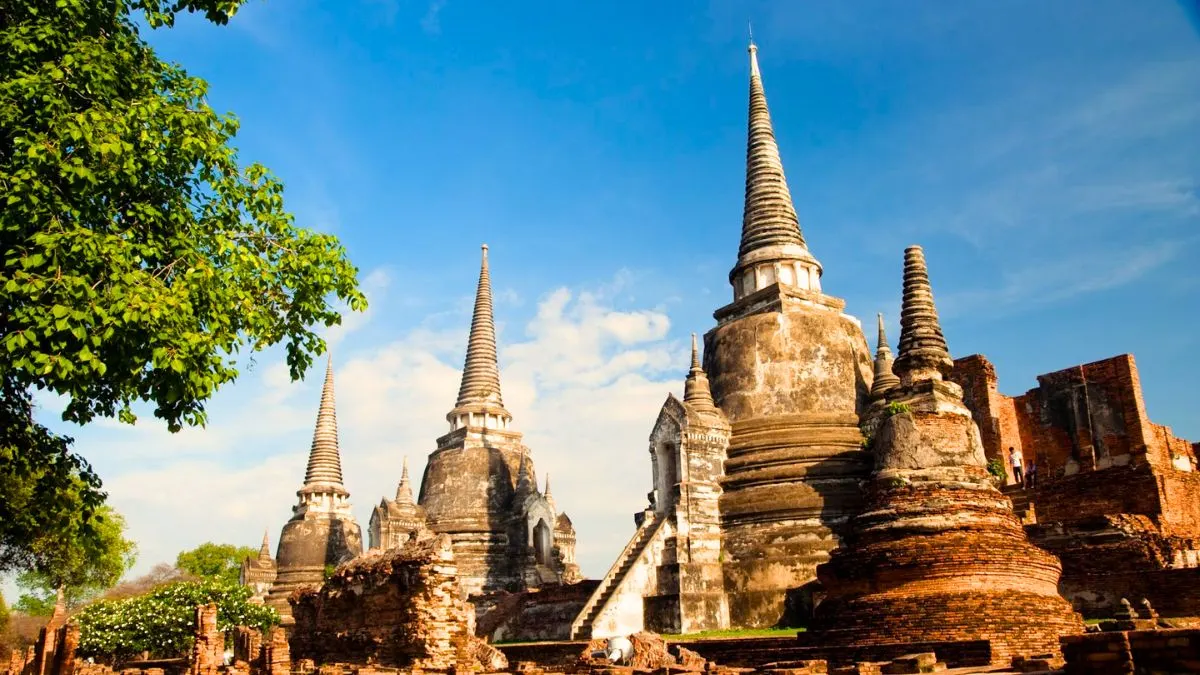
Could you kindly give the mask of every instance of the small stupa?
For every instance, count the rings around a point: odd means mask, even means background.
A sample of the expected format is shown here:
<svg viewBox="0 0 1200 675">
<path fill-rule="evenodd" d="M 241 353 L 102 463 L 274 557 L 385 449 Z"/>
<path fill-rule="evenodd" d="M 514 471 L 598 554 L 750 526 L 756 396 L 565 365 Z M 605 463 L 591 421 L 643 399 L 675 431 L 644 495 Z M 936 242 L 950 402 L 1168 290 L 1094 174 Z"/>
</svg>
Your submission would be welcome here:
<svg viewBox="0 0 1200 675">
<path fill-rule="evenodd" d="M 899 383 L 878 394 L 886 396 L 887 414 L 870 444 L 877 460 L 867 486 L 863 511 L 853 519 L 839 548 L 816 571 L 825 595 L 804 638 L 815 643 L 852 646 L 941 641 L 989 640 L 994 663 L 1007 663 L 1013 655 L 1058 654 L 1060 635 L 1083 632 L 1082 620 L 1056 590 L 1062 568 L 1055 557 L 1030 543 L 1008 500 L 991 480 L 978 430 L 962 400 L 962 388 L 946 379 L 953 364 L 938 320 L 922 248 L 914 246 L 906 249 L 899 353 L 894 366 Z"/>
</svg>

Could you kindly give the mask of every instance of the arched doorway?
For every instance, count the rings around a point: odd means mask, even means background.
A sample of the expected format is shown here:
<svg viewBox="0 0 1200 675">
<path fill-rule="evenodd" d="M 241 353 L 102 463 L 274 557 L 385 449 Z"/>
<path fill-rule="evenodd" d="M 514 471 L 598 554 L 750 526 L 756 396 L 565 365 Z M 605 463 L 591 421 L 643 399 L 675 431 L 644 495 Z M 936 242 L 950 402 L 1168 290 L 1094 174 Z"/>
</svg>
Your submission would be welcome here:
<svg viewBox="0 0 1200 675">
<path fill-rule="evenodd" d="M 536 562 L 541 565 L 550 566 L 552 561 L 552 552 L 553 544 L 552 531 L 544 519 L 539 519 L 533 530 L 533 543 Z"/>
<path fill-rule="evenodd" d="M 657 512 L 663 514 L 668 513 L 673 506 L 673 487 L 680 482 L 677 444 L 665 442 L 657 445 L 655 449 L 655 464 L 657 468 L 656 487 L 658 494 L 656 505 Z"/>
</svg>

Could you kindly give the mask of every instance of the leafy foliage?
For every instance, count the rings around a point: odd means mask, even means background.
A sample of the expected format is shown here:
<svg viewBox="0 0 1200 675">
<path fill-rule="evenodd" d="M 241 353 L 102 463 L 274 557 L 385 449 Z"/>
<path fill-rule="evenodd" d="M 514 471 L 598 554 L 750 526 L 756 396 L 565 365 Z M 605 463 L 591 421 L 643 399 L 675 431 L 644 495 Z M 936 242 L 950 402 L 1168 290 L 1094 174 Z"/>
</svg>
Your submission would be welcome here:
<svg viewBox="0 0 1200 675">
<path fill-rule="evenodd" d="M 278 623 L 279 618 L 274 609 L 248 602 L 251 592 L 249 588 L 217 579 L 206 579 L 201 581 L 172 583 L 141 596 L 119 600 L 101 600 L 86 607 L 75 616 L 80 628 L 79 656 L 124 658 L 146 651 L 158 657 L 171 657 L 185 654 L 192 644 L 195 627 L 195 611 L 197 606 L 212 603 L 218 604 L 218 627 L 227 631 L 240 624 L 265 629 Z"/>
<path fill-rule="evenodd" d="M 70 529 L 41 536 L 34 545 L 48 549 L 42 554 L 45 570 L 31 570 L 23 572 L 16 578 L 17 586 L 25 592 L 18 601 L 17 608 L 24 613 L 34 615 L 48 615 L 53 609 L 58 588 L 63 588 L 67 608 L 75 608 L 114 585 L 136 560 L 136 545 L 124 537 L 125 523 L 123 517 L 107 506 L 102 506 L 93 517 L 94 536 L 82 537 L 78 531 Z"/>
<path fill-rule="evenodd" d="M 254 350 L 285 341 L 292 377 L 300 377 L 324 344 L 310 326 L 341 321 L 326 297 L 333 293 L 356 309 L 366 306 L 352 267 L 335 237 L 297 228 L 283 207 L 282 184 L 259 164 L 240 168 L 230 143 L 239 125 L 231 115 L 218 115 L 205 102 L 207 83 L 160 59 L 141 38 L 130 10 L 143 9 L 152 26 L 172 23 L 178 7 L 202 9 L 219 18 L 234 12 L 241 1 L 58 0 L 52 9 L 32 0 L 3 0 L 4 29 L 0 39 L 0 175 L 4 203 L 0 218 L 4 254 L 0 303 L 7 378 L 69 397 L 64 418 L 84 423 L 99 415 L 133 419 L 132 402 L 148 400 L 172 428 L 204 422 L 204 403 L 218 386 L 237 377 L 232 355 L 247 346 Z"/>
<path fill-rule="evenodd" d="M 69 450 L 70 438 L 55 434 L 33 420 L 31 401 L 27 391 L 6 381 L 0 381 L 0 571 L 19 569 L 37 569 L 48 572 L 53 566 L 54 547 L 49 544 L 57 533 L 76 532 L 82 544 L 96 545 L 99 537 L 93 512 L 104 500 L 99 479 L 85 460 Z"/>
<path fill-rule="evenodd" d="M 214 578 L 236 583 L 239 577 L 241 562 L 248 557 L 256 557 L 259 551 L 252 547 L 239 547 L 228 544 L 218 544 L 207 542 L 194 549 L 182 552 L 177 556 L 176 568 L 201 578 Z"/>
<path fill-rule="evenodd" d="M 102 416 L 134 422 L 133 405 L 146 401 L 171 430 L 205 422 L 205 404 L 218 387 L 237 378 L 237 354 L 283 343 L 292 378 L 299 378 L 325 346 L 314 328 L 340 323 L 335 299 L 355 310 L 366 308 L 353 267 L 335 237 L 298 228 L 282 203 L 283 185 L 259 164 L 241 165 L 231 144 L 239 125 L 231 115 L 219 115 L 205 103 L 206 82 L 159 58 L 139 34 L 139 19 L 154 28 L 172 25 L 180 12 L 196 12 L 217 23 L 226 23 L 244 0 L 0 0 L 0 395 L 0 570 L 50 568 L 30 544 L 41 534 L 68 527 L 90 538 L 91 512 L 105 499 L 88 463 L 68 450 L 70 441 L 33 422 L 28 392 L 38 389 L 65 397 L 64 419 L 81 424 Z"/>
<path fill-rule="evenodd" d="M 998 458 L 993 458 L 988 461 L 987 467 L 988 473 L 1002 481 L 1006 480 L 1007 474 L 1003 462 Z"/>
<path fill-rule="evenodd" d="M 888 404 L 887 409 L 888 418 L 899 414 L 903 414 L 911 412 L 910 408 L 907 404 L 898 402 L 893 402 Z"/>
<path fill-rule="evenodd" d="M 11 621 L 11 615 L 2 593 L 0 593 L 0 647 L 6 647 L 9 628 Z"/>
</svg>

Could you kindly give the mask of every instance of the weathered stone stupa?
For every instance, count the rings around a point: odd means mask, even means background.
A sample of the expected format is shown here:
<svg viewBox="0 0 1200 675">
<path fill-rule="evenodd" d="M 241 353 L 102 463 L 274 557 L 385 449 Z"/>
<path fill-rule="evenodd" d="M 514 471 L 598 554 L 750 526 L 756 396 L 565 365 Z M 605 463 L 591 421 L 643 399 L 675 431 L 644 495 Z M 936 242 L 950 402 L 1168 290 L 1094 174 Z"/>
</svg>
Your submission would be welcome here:
<svg viewBox="0 0 1200 675">
<path fill-rule="evenodd" d="M 327 365 L 319 410 L 303 486 L 297 493 L 299 500 L 290 519 L 282 529 L 276 558 L 277 574 L 266 601 L 280 613 L 285 625 L 291 622 L 291 610 L 287 597 L 297 588 L 324 583 L 326 566 L 339 564 L 361 554 L 361 530 L 352 514 L 348 492 L 343 485 L 335 406 L 332 358 Z"/>
<path fill-rule="evenodd" d="M 978 430 L 962 400 L 961 387 L 944 379 L 953 365 L 939 324 L 921 247 L 906 249 L 899 355 L 894 365 L 900 384 L 886 392 L 887 407 L 872 443 L 876 458 L 862 513 L 856 517 L 829 561 L 817 568 L 825 596 L 804 639 L 820 644 L 865 645 L 928 641 L 990 640 L 995 662 L 1006 662 L 1011 656 L 1058 652 L 1058 636 L 1082 631 L 1081 619 L 1057 591 L 1061 565 L 1055 557 L 1030 544 L 1009 500 L 998 491 L 988 473 Z"/>
<path fill-rule="evenodd" d="M 704 336 L 704 368 L 710 380 L 713 399 L 732 425 L 720 504 L 724 542 L 724 572 L 731 626 L 770 626 L 781 620 L 787 593 L 813 579 L 815 567 L 837 543 L 836 534 L 860 504 L 858 482 L 870 470 L 870 456 L 862 449 L 858 415 L 866 409 L 873 366 L 859 321 L 843 312 L 846 302 L 821 292 L 822 266 L 808 250 L 788 188 L 765 97 L 755 46 L 751 43 L 748 130 L 744 211 L 739 256 L 729 276 L 734 301 L 713 313 L 718 325 Z"/>
<path fill-rule="evenodd" d="M 277 576 L 277 567 L 275 561 L 270 552 L 268 533 L 264 532 L 263 540 L 257 557 L 248 557 L 242 560 L 239 572 L 239 583 L 250 588 L 252 593 L 251 602 L 260 603 L 264 602 Z"/>
<path fill-rule="evenodd" d="M 549 496 L 538 491 L 534 465 L 520 433 L 511 428 L 512 416 L 502 403 L 487 245 L 483 246 L 479 279 L 460 390 L 454 407 L 447 415 L 451 431 L 437 440 L 437 449 L 428 456 L 418 503 L 424 509 L 429 530 L 450 535 L 463 589 L 468 595 L 493 590 L 516 590 L 579 580 L 579 569 L 573 558 L 575 534 L 568 518 L 561 518 Z"/>
<path fill-rule="evenodd" d="M 871 397 L 872 401 L 884 400 L 889 392 L 899 386 L 900 380 L 893 372 L 893 359 L 889 348 L 886 334 L 883 313 L 877 314 L 878 330 L 877 347 L 874 365 L 874 377 L 871 390 Z"/>
<path fill-rule="evenodd" d="M 410 482 L 407 457 L 403 460 L 401 477 L 393 501 L 385 498 L 373 509 L 368 526 L 369 549 L 389 550 L 401 547 L 408 541 L 417 537 L 427 526 L 425 510 L 415 502 Z"/>
</svg>

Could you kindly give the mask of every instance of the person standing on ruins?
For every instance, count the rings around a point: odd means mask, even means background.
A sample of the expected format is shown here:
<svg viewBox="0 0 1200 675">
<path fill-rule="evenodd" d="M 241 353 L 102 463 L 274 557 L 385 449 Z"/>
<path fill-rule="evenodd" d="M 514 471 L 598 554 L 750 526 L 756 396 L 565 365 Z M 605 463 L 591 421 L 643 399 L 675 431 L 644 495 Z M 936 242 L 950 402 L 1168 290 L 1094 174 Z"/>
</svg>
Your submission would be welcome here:
<svg viewBox="0 0 1200 675">
<path fill-rule="evenodd" d="M 1010 463 L 1015 483 L 1025 486 L 1024 476 L 1022 470 L 1022 460 L 1021 453 L 1010 447 L 1009 450 Z"/>
<path fill-rule="evenodd" d="M 1031 459 L 1026 472 L 1026 488 L 1032 489 L 1036 486 L 1037 466 L 1035 461 Z"/>
</svg>

